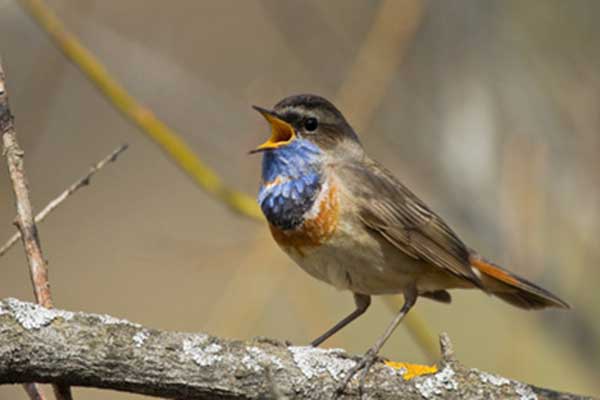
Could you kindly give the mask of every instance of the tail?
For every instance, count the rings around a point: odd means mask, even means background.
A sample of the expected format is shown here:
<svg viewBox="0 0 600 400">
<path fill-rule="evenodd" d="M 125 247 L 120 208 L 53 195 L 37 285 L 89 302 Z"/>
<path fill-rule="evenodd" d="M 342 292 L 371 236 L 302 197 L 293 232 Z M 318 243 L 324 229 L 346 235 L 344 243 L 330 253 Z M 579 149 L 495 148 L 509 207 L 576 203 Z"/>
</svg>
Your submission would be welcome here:
<svg viewBox="0 0 600 400">
<path fill-rule="evenodd" d="M 492 263 L 475 253 L 471 253 L 470 261 L 473 268 L 480 273 L 482 283 L 485 288 L 494 295 L 515 306 L 526 309 L 540 309 L 548 307 L 564 308 L 567 309 L 571 306 L 552 293 Z"/>
</svg>

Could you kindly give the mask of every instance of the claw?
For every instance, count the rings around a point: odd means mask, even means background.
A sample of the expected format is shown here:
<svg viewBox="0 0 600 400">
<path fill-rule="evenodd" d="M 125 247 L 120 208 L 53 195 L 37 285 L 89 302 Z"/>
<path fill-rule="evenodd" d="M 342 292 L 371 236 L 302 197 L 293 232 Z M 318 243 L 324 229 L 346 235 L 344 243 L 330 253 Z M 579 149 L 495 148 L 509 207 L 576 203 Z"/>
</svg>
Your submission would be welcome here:
<svg viewBox="0 0 600 400">
<path fill-rule="evenodd" d="M 347 375 L 337 387 L 333 397 L 333 399 L 337 399 L 339 396 L 343 394 L 345 389 L 349 384 L 353 377 L 360 371 L 359 380 L 359 397 L 362 397 L 363 392 L 367 374 L 370 369 L 377 360 L 377 353 L 371 349 L 366 352 L 359 362 L 349 371 L 348 371 Z"/>
</svg>

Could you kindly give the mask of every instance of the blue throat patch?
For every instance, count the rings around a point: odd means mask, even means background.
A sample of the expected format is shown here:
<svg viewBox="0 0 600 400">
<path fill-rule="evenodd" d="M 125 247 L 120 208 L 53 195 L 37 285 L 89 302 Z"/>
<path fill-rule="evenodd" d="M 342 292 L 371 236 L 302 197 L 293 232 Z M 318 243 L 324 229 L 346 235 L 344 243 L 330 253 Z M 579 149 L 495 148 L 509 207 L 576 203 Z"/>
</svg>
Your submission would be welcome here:
<svg viewBox="0 0 600 400">
<path fill-rule="evenodd" d="M 262 167 L 262 177 L 263 183 L 260 188 L 258 196 L 258 201 L 265 216 L 270 223 L 280 229 L 285 230 L 294 229 L 303 222 L 303 216 L 312 206 L 321 188 L 321 172 L 320 149 L 313 143 L 303 139 L 296 139 L 291 143 L 282 147 L 266 151 L 263 156 Z M 268 184 L 277 180 L 281 182 L 269 185 Z"/>
</svg>

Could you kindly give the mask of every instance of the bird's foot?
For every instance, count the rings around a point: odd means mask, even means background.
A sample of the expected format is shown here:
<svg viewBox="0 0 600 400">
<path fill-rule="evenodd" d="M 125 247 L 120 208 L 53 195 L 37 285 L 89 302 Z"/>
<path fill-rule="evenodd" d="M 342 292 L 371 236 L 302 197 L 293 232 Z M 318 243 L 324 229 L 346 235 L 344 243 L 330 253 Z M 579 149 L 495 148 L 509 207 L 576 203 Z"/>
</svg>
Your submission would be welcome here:
<svg viewBox="0 0 600 400">
<path fill-rule="evenodd" d="M 348 371 L 347 375 L 337 387 L 334 395 L 334 399 L 337 399 L 343 393 L 345 389 L 349 384 L 353 377 L 360 371 L 359 378 L 359 396 L 362 397 L 365 381 L 369 370 L 372 366 L 378 359 L 377 352 L 373 349 L 369 349 L 355 366 Z"/>
</svg>

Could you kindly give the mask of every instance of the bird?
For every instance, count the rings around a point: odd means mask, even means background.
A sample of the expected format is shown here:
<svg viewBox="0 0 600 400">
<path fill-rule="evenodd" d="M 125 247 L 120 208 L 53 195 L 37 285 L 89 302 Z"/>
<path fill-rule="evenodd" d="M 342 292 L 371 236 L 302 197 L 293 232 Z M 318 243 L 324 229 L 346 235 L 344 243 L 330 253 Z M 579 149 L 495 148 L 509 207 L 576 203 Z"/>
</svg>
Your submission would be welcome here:
<svg viewBox="0 0 600 400">
<path fill-rule="evenodd" d="M 385 331 L 350 371 L 337 389 L 342 392 L 354 375 L 361 371 L 359 391 L 362 390 L 369 368 L 376 362 L 379 351 L 420 296 L 442 303 L 451 303 L 450 289 L 479 289 L 521 309 L 570 308 L 569 304 L 547 290 L 488 260 L 464 243 L 450 226 L 386 168 L 366 154 L 357 134 L 340 111 L 324 97 L 312 94 L 300 94 L 284 98 L 271 109 L 253 106 L 270 124 L 271 138 L 250 152 L 262 154 L 261 181 L 257 199 L 275 242 L 301 268 L 316 279 L 353 294 L 356 309 L 310 343 L 318 346 L 367 311 L 374 295 L 403 294 L 404 303 Z"/>
</svg>

